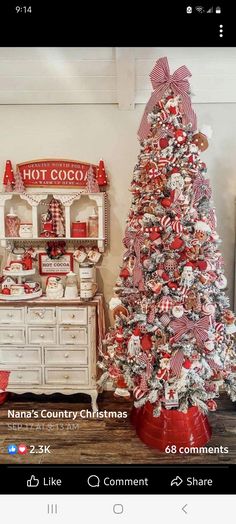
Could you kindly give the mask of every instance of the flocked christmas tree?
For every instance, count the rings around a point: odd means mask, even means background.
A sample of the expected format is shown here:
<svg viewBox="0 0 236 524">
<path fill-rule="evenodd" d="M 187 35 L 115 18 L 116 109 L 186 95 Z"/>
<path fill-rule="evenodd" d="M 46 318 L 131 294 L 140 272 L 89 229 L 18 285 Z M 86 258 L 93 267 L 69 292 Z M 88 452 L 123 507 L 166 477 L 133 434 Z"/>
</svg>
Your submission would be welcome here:
<svg viewBox="0 0 236 524">
<path fill-rule="evenodd" d="M 227 284 L 223 269 L 223 262 L 219 246 L 220 241 L 216 229 L 216 220 L 206 166 L 200 157 L 200 152 L 207 148 L 207 136 L 196 131 L 196 119 L 189 96 L 189 83 L 186 77 L 191 75 L 185 66 L 181 67 L 171 77 L 166 57 L 158 60 L 150 76 L 154 89 L 145 111 L 139 131 L 141 149 L 131 182 L 132 202 L 123 241 L 126 249 L 115 289 L 116 296 L 111 301 L 115 323 L 106 336 L 100 366 L 103 372 L 99 382 L 101 386 L 108 380 L 113 380 L 116 386 L 115 395 L 128 397 L 133 390 L 134 404 L 138 409 L 148 403 L 152 405 L 154 417 L 158 417 L 163 410 L 174 408 L 184 413 L 192 406 L 197 406 L 201 411 L 215 410 L 220 387 L 224 385 L 232 400 L 236 401 L 236 362 L 234 341 L 235 319 L 229 308 L 229 301 L 224 290 Z"/>
<path fill-rule="evenodd" d="M 23 193 L 25 190 L 24 183 L 21 174 L 19 170 L 17 170 L 15 174 L 15 184 L 14 191 L 18 193 Z"/>
</svg>

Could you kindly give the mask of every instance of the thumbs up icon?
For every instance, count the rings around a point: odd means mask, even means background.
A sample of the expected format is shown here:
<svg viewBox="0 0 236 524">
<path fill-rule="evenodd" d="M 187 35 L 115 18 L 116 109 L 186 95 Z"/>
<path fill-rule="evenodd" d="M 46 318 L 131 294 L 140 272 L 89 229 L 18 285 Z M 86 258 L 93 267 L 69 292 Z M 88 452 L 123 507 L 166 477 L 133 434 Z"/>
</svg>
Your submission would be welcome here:
<svg viewBox="0 0 236 524">
<path fill-rule="evenodd" d="M 30 479 L 27 480 L 27 487 L 31 488 L 32 487 L 38 487 L 39 483 L 39 479 L 38 479 L 33 475 L 31 475 Z"/>
</svg>

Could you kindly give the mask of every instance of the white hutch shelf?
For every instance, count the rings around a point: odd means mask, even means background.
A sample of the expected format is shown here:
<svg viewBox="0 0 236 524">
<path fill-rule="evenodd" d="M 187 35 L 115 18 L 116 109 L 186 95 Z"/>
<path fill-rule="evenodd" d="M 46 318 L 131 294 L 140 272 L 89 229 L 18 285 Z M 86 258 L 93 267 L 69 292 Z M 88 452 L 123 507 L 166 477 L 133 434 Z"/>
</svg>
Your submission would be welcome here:
<svg viewBox="0 0 236 524">
<path fill-rule="evenodd" d="M 0 193 L 0 243 L 2 247 L 6 247 L 9 242 L 14 241 L 47 241 L 59 239 L 63 240 L 85 242 L 83 241 L 96 242 L 100 252 L 104 252 L 107 236 L 107 228 L 106 224 L 107 210 L 106 192 L 92 193 L 88 193 L 84 190 L 72 189 L 68 192 L 62 189 L 58 190 L 50 190 L 50 188 L 43 190 L 40 188 L 39 190 L 29 191 L 22 193 Z M 43 202 L 46 203 L 52 198 L 58 199 L 62 204 L 64 209 L 65 225 L 65 236 L 61 237 L 40 237 L 40 213 L 42 209 Z M 71 237 L 71 224 L 81 212 L 81 221 L 86 221 L 85 208 L 89 209 L 90 214 L 95 207 L 98 215 L 98 237 Z M 7 237 L 5 229 L 5 218 L 11 207 L 15 208 L 18 216 L 22 222 L 27 221 L 32 222 L 32 238 L 12 237 Z"/>
</svg>

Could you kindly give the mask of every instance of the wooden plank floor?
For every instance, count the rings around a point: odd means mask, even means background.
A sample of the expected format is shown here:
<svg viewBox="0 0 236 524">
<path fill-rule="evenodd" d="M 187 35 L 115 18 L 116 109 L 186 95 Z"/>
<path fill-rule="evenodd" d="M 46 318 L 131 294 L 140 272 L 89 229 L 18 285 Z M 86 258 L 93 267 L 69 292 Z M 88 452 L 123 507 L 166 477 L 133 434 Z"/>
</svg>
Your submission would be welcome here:
<svg viewBox="0 0 236 524">
<path fill-rule="evenodd" d="M 209 446 L 229 446 L 229 454 L 185 455 L 170 455 L 153 450 L 144 445 L 138 438 L 128 419 L 78 419 L 74 422 L 70 420 L 46 419 L 28 419 L 20 420 L 7 418 L 7 409 L 24 410 L 39 410 L 43 409 L 56 410 L 75 410 L 90 409 L 90 404 L 87 396 L 75 395 L 67 397 L 61 395 L 43 396 L 39 397 L 31 395 L 13 395 L 4 405 L 0 406 L 0 463 L 89 464 L 156 464 L 176 463 L 197 464 L 206 463 L 211 464 L 236 463 L 236 408 L 227 397 L 223 396 L 218 403 L 219 407 L 218 411 L 209 415 L 213 433 Z M 52 453 L 44 455 L 19 455 L 11 456 L 7 455 L 7 444 L 12 443 L 19 444 L 20 442 L 29 444 L 40 444 L 51 445 Z M 114 411 L 118 410 L 131 412 L 131 403 L 126 401 L 114 399 L 112 393 L 106 392 L 99 396 L 99 410 Z M 23 423 L 24 428 L 18 431 L 12 428 L 13 423 Z M 56 424 L 64 424 L 63 430 Z M 30 428 L 26 429 L 24 424 L 29 424 Z"/>
</svg>

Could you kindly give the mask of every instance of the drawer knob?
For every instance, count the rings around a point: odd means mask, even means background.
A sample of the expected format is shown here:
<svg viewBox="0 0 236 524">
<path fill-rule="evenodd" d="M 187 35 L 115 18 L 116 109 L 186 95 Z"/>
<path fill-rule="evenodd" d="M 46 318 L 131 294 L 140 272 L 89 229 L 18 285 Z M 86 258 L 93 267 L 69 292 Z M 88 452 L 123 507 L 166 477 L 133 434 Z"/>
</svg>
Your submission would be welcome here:
<svg viewBox="0 0 236 524">
<path fill-rule="evenodd" d="M 74 314 L 72 314 L 71 317 L 74 318 L 77 316 Z"/>
<path fill-rule="evenodd" d="M 42 333 L 40 335 L 41 338 L 44 338 L 45 335 Z"/>
<path fill-rule="evenodd" d="M 17 353 L 17 357 L 21 358 L 22 357 L 22 353 Z"/>
<path fill-rule="evenodd" d="M 65 358 L 68 358 L 69 356 L 68 352 L 67 354 L 66 352 L 64 355 Z"/>
<path fill-rule="evenodd" d="M 6 315 L 10 318 L 12 318 L 13 317 L 13 313 L 9 313 Z"/>
<path fill-rule="evenodd" d="M 42 318 L 44 318 L 45 312 L 45 310 L 41 310 L 37 311 L 34 311 L 34 315 L 37 317 Z"/>
<path fill-rule="evenodd" d="M 72 339 L 75 339 L 76 337 L 75 333 L 74 335 L 73 333 L 71 336 Z"/>
<path fill-rule="evenodd" d="M 20 379 L 22 379 L 22 375 L 20 374 L 19 374 L 16 376 Z"/>
<path fill-rule="evenodd" d="M 9 338 L 13 338 L 14 335 L 12 333 L 8 333 L 8 335 L 7 335 Z"/>
<path fill-rule="evenodd" d="M 66 379 L 69 379 L 69 375 L 64 375 L 65 380 Z"/>
</svg>

